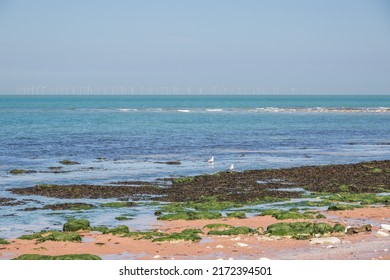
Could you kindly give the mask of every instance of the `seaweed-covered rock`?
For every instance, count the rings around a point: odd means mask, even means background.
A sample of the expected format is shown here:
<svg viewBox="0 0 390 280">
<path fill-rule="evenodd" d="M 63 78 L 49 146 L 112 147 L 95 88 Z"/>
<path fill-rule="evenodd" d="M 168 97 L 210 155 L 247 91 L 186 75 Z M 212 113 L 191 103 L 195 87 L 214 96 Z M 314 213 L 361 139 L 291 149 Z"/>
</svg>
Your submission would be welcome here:
<svg viewBox="0 0 390 280">
<path fill-rule="evenodd" d="M 132 202 L 120 201 L 115 201 L 117 202 L 112 202 L 104 203 L 100 206 L 105 207 L 119 208 L 126 207 L 132 207 L 136 206 L 136 203 Z"/>
<path fill-rule="evenodd" d="M 203 232 L 201 230 L 197 229 L 186 229 L 179 233 L 173 233 L 166 236 L 156 238 L 151 241 L 154 242 L 170 242 L 185 241 L 189 241 L 196 242 L 201 240 L 201 238 L 198 234 Z"/>
<path fill-rule="evenodd" d="M 23 254 L 13 260 L 100 260 L 102 259 L 98 256 L 89 254 L 71 254 L 55 256 L 44 255 L 34 254 Z"/>
<path fill-rule="evenodd" d="M 90 228 L 90 223 L 88 220 L 84 219 L 74 219 L 70 220 L 66 223 L 65 223 L 63 227 L 63 231 L 72 231 L 72 232 L 80 230 L 89 230 Z"/>
<path fill-rule="evenodd" d="M 350 227 L 346 229 L 346 234 L 355 234 L 365 232 L 371 232 L 372 228 L 373 227 L 369 224 L 365 224 L 367 225 L 363 225 L 359 227 Z"/>
<path fill-rule="evenodd" d="M 2 238 L 0 238 L 0 244 L 2 245 L 6 245 L 10 244 L 8 241 Z"/>
<path fill-rule="evenodd" d="M 18 169 L 14 169 L 9 172 L 9 173 L 13 175 L 27 174 L 36 173 L 36 171 L 34 170 L 30 170 Z"/>
<path fill-rule="evenodd" d="M 324 223 L 297 222 L 296 222 L 294 223 L 280 223 L 272 224 L 267 227 L 266 233 L 272 236 L 280 236 L 291 237 L 297 239 L 307 239 L 316 234 L 322 234 L 320 235 L 331 233 L 335 230 L 333 228 L 331 225 Z"/>
<path fill-rule="evenodd" d="M 226 215 L 228 218 L 232 218 L 245 219 L 246 217 L 246 213 L 243 211 L 237 211 L 235 212 L 231 212 L 226 214 Z"/>
<path fill-rule="evenodd" d="M 256 230 L 248 227 L 242 226 L 236 226 L 238 227 L 233 227 L 229 229 L 217 230 L 211 230 L 206 234 L 211 235 L 236 235 L 245 234 L 243 235 L 249 234 L 258 233 Z"/>
<path fill-rule="evenodd" d="M 182 212 L 170 214 L 163 215 L 158 217 L 157 219 L 160 220 L 186 220 L 211 219 L 217 219 L 222 217 L 222 214 L 218 212 L 207 212 L 203 211 L 203 212 L 188 211 L 186 212 Z"/>
<path fill-rule="evenodd" d="M 58 162 L 64 165 L 79 165 L 80 163 L 75 161 L 71 161 L 67 159 L 64 160 L 62 160 Z"/>
</svg>

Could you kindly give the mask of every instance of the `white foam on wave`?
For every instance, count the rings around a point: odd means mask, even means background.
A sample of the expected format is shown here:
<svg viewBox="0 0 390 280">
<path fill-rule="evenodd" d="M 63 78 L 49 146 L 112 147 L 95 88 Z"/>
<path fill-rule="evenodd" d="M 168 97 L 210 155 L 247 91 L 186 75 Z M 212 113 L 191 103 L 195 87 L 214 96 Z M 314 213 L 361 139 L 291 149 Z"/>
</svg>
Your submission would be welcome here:
<svg viewBox="0 0 390 280">
<path fill-rule="evenodd" d="M 223 112 L 223 109 L 216 108 L 214 109 L 206 109 L 207 112 Z"/>
<path fill-rule="evenodd" d="M 186 113 L 192 112 L 190 110 L 186 109 L 179 109 L 176 111 Z"/>
</svg>

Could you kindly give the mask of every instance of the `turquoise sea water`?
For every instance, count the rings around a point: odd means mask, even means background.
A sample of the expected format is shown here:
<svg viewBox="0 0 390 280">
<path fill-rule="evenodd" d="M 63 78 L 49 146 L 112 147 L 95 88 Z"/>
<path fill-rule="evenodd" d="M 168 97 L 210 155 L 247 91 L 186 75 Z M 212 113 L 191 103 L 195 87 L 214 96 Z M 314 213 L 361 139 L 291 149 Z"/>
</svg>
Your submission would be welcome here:
<svg viewBox="0 0 390 280">
<path fill-rule="evenodd" d="M 28 187 L 40 183 L 96 183 L 105 184 L 125 180 L 153 180 L 161 178 L 219 172 L 233 163 L 238 170 L 269 168 L 336 163 L 348 163 L 390 158 L 390 96 L 0 96 L 0 197 L 11 197 L 19 199 L 37 199 L 18 206 L 0 206 L 0 237 L 16 236 L 28 229 L 60 226 L 69 215 L 88 217 L 95 223 L 116 224 L 114 218 L 124 210 L 115 210 L 111 213 L 89 212 L 53 214 L 51 210 L 27 212 L 19 210 L 43 203 L 57 203 L 62 200 L 37 197 L 16 197 L 6 190 L 12 187 Z M 134 219 L 129 225 L 140 227 L 150 221 L 150 212 L 140 207 L 133 210 L 141 219 Z M 80 165 L 63 167 L 64 173 L 53 173 L 47 167 L 60 166 L 59 161 L 65 159 L 79 161 Z M 10 170 L 19 168 L 38 171 L 32 174 L 10 175 Z M 157 162 L 180 160 L 182 165 L 165 165 Z M 215 164 L 211 165 L 206 162 L 212 155 L 216 158 Z"/>
</svg>

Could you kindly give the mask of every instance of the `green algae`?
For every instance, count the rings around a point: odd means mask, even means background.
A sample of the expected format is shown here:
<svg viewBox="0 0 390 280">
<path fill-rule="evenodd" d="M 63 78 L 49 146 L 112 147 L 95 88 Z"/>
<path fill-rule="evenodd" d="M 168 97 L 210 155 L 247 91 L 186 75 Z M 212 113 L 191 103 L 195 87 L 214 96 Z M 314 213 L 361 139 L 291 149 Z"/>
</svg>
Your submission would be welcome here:
<svg viewBox="0 0 390 280">
<path fill-rule="evenodd" d="M 300 210 L 294 208 L 287 211 L 276 209 L 270 209 L 262 211 L 261 216 L 270 215 L 275 218 L 279 220 L 290 219 L 311 219 L 315 218 L 315 212 L 309 211 L 304 212 L 302 213 L 298 211 Z"/>
<path fill-rule="evenodd" d="M 340 224 L 335 224 L 333 228 L 333 231 L 336 232 L 342 232 L 344 233 L 346 228 L 344 228 L 346 227 Z"/>
<path fill-rule="evenodd" d="M 337 205 L 332 205 L 328 207 L 328 211 L 337 211 L 352 210 L 356 208 L 362 207 L 358 205 L 341 204 L 335 204 Z"/>
<path fill-rule="evenodd" d="M 134 232 L 129 232 L 123 235 L 123 237 L 130 237 L 136 240 L 146 239 L 147 240 L 152 240 L 156 238 L 167 236 L 168 234 L 156 231 L 146 231 L 144 232 L 136 231 Z"/>
<path fill-rule="evenodd" d="M 246 218 L 246 212 L 242 211 L 237 211 L 235 212 L 231 212 L 226 214 L 227 217 L 230 218 L 235 218 L 242 219 Z"/>
<path fill-rule="evenodd" d="M 203 227 L 203 229 L 212 230 L 221 230 L 230 229 L 234 228 L 234 226 L 227 224 L 220 223 L 216 223 L 214 224 L 208 224 Z"/>
<path fill-rule="evenodd" d="M 211 230 L 206 234 L 211 235 L 239 235 L 243 234 L 244 235 L 258 233 L 256 230 L 249 227 L 243 226 L 236 226 L 238 227 L 234 227 L 227 229 L 217 229 Z"/>
<path fill-rule="evenodd" d="M 34 171 L 29 170 L 19 169 L 14 169 L 9 172 L 9 173 L 13 175 L 17 175 L 24 174 L 32 173 Z"/>
<path fill-rule="evenodd" d="M 213 219 L 217 219 L 222 217 L 222 214 L 218 212 L 208 212 L 204 211 L 200 212 L 191 211 L 187 211 L 185 212 L 181 212 L 163 215 L 160 216 L 156 219 L 161 220 L 186 220 Z"/>
<path fill-rule="evenodd" d="M 100 260 L 102 259 L 98 256 L 90 254 L 71 254 L 55 256 L 44 255 L 36 254 L 23 254 L 13 260 Z"/>
<path fill-rule="evenodd" d="M 114 218 L 119 221 L 129 220 L 133 219 L 133 218 L 125 216 L 119 216 Z"/>
<path fill-rule="evenodd" d="M 100 232 L 104 234 L 108 233 L 111 230 L 106 226 L 94 226 L 96 227 L 91 227 L 90 229 L 91 231 L 95 231 Z"/>
<path fill-rule="evenodd" d="M 67 159 L 59 161 L 60 164 L 67 165 L 77 165 L 81 163 L 75 161 L 71 161 Z"/>
<path fill-rule="evenodd" d="M 110 233 L 114 235 L 125 234 L 129 233 L 130 232 L 128 226 L 124 225 L 120 225 L 116 227 L 112 229 L 111 229 L 106 233 Z"/>
<path fill-rule="evenodd" d="M 176 178 L 172 179 L 172 184 L 175 185 L 180 184 L 184 184 L 192 182 L 194 179 L 194 177 L 178 177 L 180 178 Z"/>
<path fill-rule="evenodd" d="M 154 242 L 169 242 L 186 241 L 197 242 L 201 240 L 201 238 L 198 234 L 203 232 L 199 229 L 186 229 L 179 233 L 172 233 L 166 236 L 156 238 L 151 241 Z"/>
<path fill-rule="evenodd" d="M 383 204 L 387 205 L 390 204 L 390 196 L 379 196 L 373 193 L 337 193 L 339 194 L 330 195 L 328 199 L 332 201 L 342 202 L 355 203 L 359 203 L 362 205 L 379 204 Z"/>
<path fill-rule="evenodd" d="M 303 222 L 287 223 L 283 222 L 269 225 L 265 233 L 272 236 L 276 236 L 291 237 L 295 239 L 307 239 L 317 234 L 322 234 L 320 235 L 328 234 L 334 232 L 334 228 L 330 225 L 325 223 L 317 223 Z"/>
<path fill-rule="evenodd" d="M 7 245 L 11 243 L 6 240 L 2 238 L 0 238 L 0 244 L 3 245 Z"/>
<path fill-rule="evenodd" d="M 102 207 L 121 208 L 124 207 L 133 207 L 137 204 L 133 202 L 119 201 L 115 201 L 117 202 L 110 202 L 101 204 Z"/>
<path fill-rule="evenodd" d="M 63 231 L 67 231 L 74 232 L 80 230 L 90 230 L 90 223 L 88 220 L 84 219 L 69 219 L 68 222 L 63 225 Z"/>
<path fill-rule="evenodd" d="M 36 243 L 39 243 L 47 241 L 60 241 L 77 242 L 81 242 L 81 237 L 78 233 L 72 232 L 47 231 L 43 231 L 41 232 L 25 235 L 20 236 L 18 239 L 25 240 L 36 240 Z"/>
</svg>

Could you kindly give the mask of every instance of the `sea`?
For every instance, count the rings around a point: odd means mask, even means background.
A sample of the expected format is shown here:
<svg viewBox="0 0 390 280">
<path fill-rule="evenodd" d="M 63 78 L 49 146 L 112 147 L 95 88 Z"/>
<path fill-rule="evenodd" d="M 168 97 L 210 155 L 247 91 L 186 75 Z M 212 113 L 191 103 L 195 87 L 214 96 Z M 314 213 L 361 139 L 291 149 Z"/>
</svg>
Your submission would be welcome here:
<svg viewBox="0 0 390 280">
<path fill-rule="evenodd" d="M 255 169 L 278 168 L 312 165 L 339 164 L 390 159 L 390 96 L 380 95 L 326 95 L 322 96 L 260 95 L 200 96 L 155 95 L 109 96 L 30 96 L 2 95 L 0 99 L 0 198 L 13 198 L 21 204 L 11 206 L 0 202 L 0 238 L 13 238 L 29 232 L 45 229 L 61 229 L 68 218 L 87 218 L 95 225 L 115 226 L 124 223 L 134 230 L 148 229 L 157 222 L 153 214 L 156 209 L 151 203 L 127 209 L 95 209 L 79 211 L 64 210 L 60 211 L 46 210 L 22 211 L 26 208 L 66 202 L 85 202 L 97 205 L 114 199 L 80 199 L 74 200 L 14 195 L 8 189 L 31 187 L 38 184 L 93 184 L 108 185 L 120 181 L 153 181 L 157 179 L 215 173 L 226 170 L 232 163 L 237 172 Z M 34 173 L 14 175 L 9 172 L 15 169 L 33 170 Z M 63 165 L 59 162 L 65 159 L 78 162 L 80 165 Z M 127 221 L 116 221 L 115 216 L 126 215 L 133 218 Z M 207 162 L 212 156 L 216 159 L 213 165 Z M 53 172 L 53 167 L 60 167 L 62 172 Z M 181 162 L 174 165 L 164 163 L 173 161 Z"/>
</svg>

